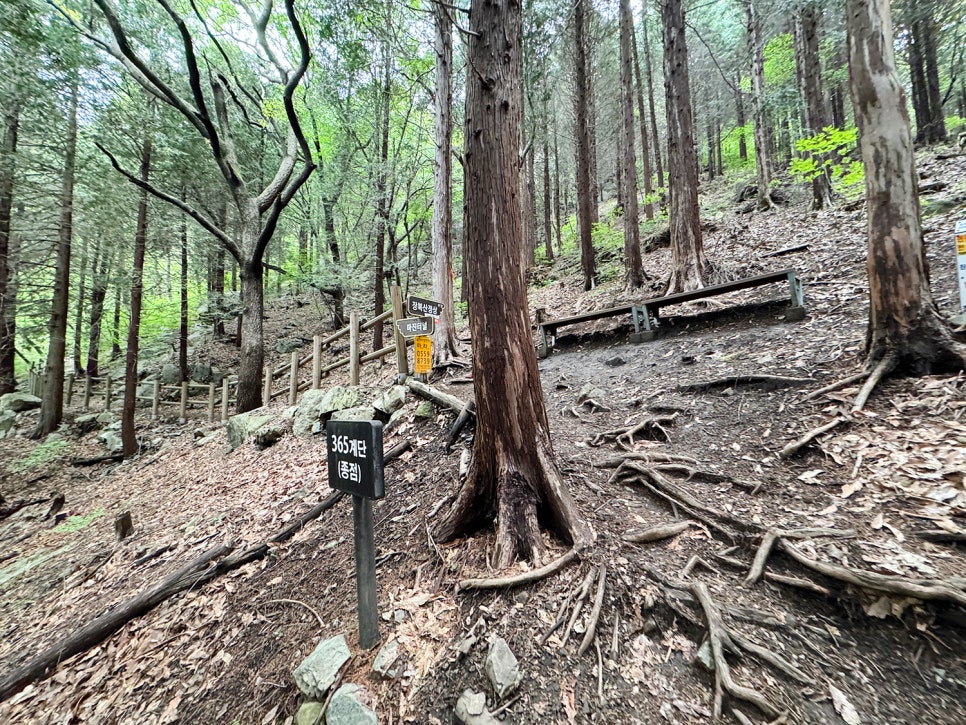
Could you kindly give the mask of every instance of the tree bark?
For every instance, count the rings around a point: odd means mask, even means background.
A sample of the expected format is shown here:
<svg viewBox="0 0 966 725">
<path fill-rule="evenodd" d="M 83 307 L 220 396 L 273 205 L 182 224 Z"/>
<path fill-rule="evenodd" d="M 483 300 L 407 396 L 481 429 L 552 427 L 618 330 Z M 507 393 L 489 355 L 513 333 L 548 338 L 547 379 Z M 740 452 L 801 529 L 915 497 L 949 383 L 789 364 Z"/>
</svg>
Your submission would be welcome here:
<svg viewBox="0 0 966 725">
<path fill-rule="evenodd" d="M 740 87 L 740 75 L 735 81 L 735 90 L 736 122 L 739 129 L 738 143 L 739 151 L 739 158 L 741 162 L 746 162 L 748 157 L 747 142 L 745 132 L 745 128 L 747 121 L 744 104 L 744 94 Z"/>
<path fill-rule="evenodd" d="M 652 220 L 654 216 L 653 202 L 649 201 L 653 193 L 653 176 L 647 128 L 647 117 L 645 109 L 642 78 L 638 54 L 636 34 L 632 33 L 631 40 L 636 98 L 639 119 L 642 154 L 642 161 L 644 181 L 644 190 L 646 201 L 644 208 L 646 219 Z M 654 136 L 655 151 L 658 139 Z M 633 16 L 631 16 L 631 25 L 633 31 Z"/>
<path fill-rule="evenodd" d="M 377 127 L 379 156 L 379 166 L 376 172 L 376 221 L 377 227 L 375 249 L 374 296 L 374 315 L 380 315 L 385 307 L 385 264 L 387 228 L 389 223 L 388 177 L 389 141 L 391 101 L 391 56 L 387 44 L 383 49 L 385 56 L 381 106 L 378 115 Z M 381 349 L 383 345 L 383 324 L 377 324 L 373 329 L 373 349 Z"/>
<path fill-rule="evenodd" d="M 135 455 L 139 449 L 134 421 L 138 380 L 139 337 L 143 287 L 143 272 L 147 234 L 148 191 L 142 187 L 139 196 L 136 231 L 131 280 L 131 300 L 126 351 L 124 399 L 121 420 L 121 435 L 123 446 L 122 452 L 125 458 Z M 141 154 L 140 178 L 146 185 L 149 180 L 152 149 L 152 138 L 149 131 L 144 136 Z M 154 105 L 149 100 L 149 107 Z"/>
<path fill-rule="evenodd" d="M 553 150 L 554 168 L 553 191 L 553 203 L 557 253 L 562 255 L 562 238 L 561 205 L 560 188 L 561 188 L 557 118 L 556 113 L 553 113 Z"/>
<path fill-rule="evenodd" d="M 624 247 L 628 290 L 636 290 L 643 286 L 644 280 L 641 255 L 636 156 L 635 149 L 634 90 L 631 47 L 634 43 L 633 23 L 629 0 L 620 0 L 620 52 L 621 74 L 621 96 L 623 127 L 624 237 Z"/>
<path fill-rule="evenodd" d="M 433 298 L 444 306 L 433 337 L 433 355 L 435 366 L 459 357 L 453 293 L 452 154 L 453 123 L 452 118 L 452 66 L 453 58 L 452 25 L 448 9 L 438 3 L 434 3 L 436 72 L 434 133 L 435 141 L 432 229 L 433 259 L 432 264 Z"/>
<path fill-rule="evenodd" d="M 932 298 L 928 281 L 928 268 L 922 242 L 917 176 L 905 94 L 896 72 L 889 0 L 846 0 L 851 88 L 862 156 L 865 163 L 869 245 L 868 268 L 870 292 L 870 316 L 867 341 L 869 366 L 877 366 L 885 360 L 886 367 L 916 374 L 963 369 L 966 363 L 963 349 L 955 343 Z"/>
<path fill-rule="evenodd" d="M 775 205 L 771 195 L 771 184 L 772 178 L 771 159 L 772 153 L 767 115 L 764 100 L 765 87 L 764 74 L 764 41 L 762 37 L 761 25 L 757 15 L 755 0 L 745 0 L 747 39 L 749 51 L 752 61 L 751 84 L 754 112 L 753 110 L 758 208 L 762 210 L 774 209 Z"/>
<path fill-rule="evenodd" d="M 911 40 L 908 44 L 908 60 L 909 64 L 913 106 L 915 115 L 917 132 L 915 139 L 915 143 L 928 143 L 929 134 L 931 129 L 931 120 L 924 67 L 919 36 L 918 23 L 914 22 L 910 24 Z"/>
<path fill-rule="evenodd" d="M 813 136 L 823 130 L 829 123 L 828 114 L 825 107 L 821 78 L 821 67 L 818 32 L 821 9 L 815 2 L 809 2 L 800 9 L 796 17 L 796 56 L 803 99 L 804 103 L 806 135 Z M 831 206 L 831 188 L 828 176 L 824 171 L 812 179 L 812 208 L 817 211 Z M 817 160 L 820 166 L 824 165 L 825 158 L 820 156 Z"/>
<path fill-rule="evenodd" d="M 78 274 L 78 289 L 74 325 L 74 334 L 72 350 L 72 362 L 73 372 L 76 377 L 81 377 L 84 373 L 81 354 L 81 340 L 87 292 L 86 279 L 88 256 L 88 242 L 85 236 L 82 243 L 82 251 Z"/>
<path fill-rule="evenodd" d="M 1 111 L 3 118 L 3 134 L 0 140 L 0 395 L 14 391 L 16 387 L 15 372 L 16 328 L 16 307 L 11 293 L 14 287 L 11 241 L 11 227 L 21 104 L 16 98 L 9 106 Z"/>
<path fill-rule="evenodd" d="M 585 291 L 593 288 L 596 276 L 595 255 L 592 238 L 592 229 L 594 221 L 595 193 L 593 181 L 591 145 L 589 68 L 587 58 L 587 25 L 585 13 L 585 0 L 576 0 L 574 9 L 575 47 L 575 102 L 576 108 L 575 139 L 576 161 L 577 212 L 580 241 L 581 262 Z"/>
<path fill-rule="evenodd" d="M 663 25 L 664 59 L 668 138 L 668 167 L 676 172 L 669 175 L 671 252 L 672 256 L 672 270 L 668 294 L 696 289 L 704 285 L 705 262 L 700 224 L 698 196 L 698 161 L 695 147 L 684 17 L 681 0 L 660 0 Z"/>
<path fill-rule="evenodd" d="M 930 110 L 929 135 L 930 143 L 945 143 L 948 138 L 943 109 L 943 103 L 939 77 L 939 71 L 937 54 L 936 35 L 938 31 L 934 13 L 936 8 L 929 6 L 921 23 L 921 35 L 923 42 L 923 57 L 926 79 L 926 93 Z"/>
<path fill-rule="evenodd" d="M 656 109 L 654 97 L 652 67 L 650 46 L 648 36 L 648 17 L 644 13 L 642 20 L 643 41 L 645 54 L 645 72 L 647 87 L 651 127 L 651 133 L 653 140 L 655 166 L 657 175 L 657 185 L 660 189 L 665 187 L 665 181 L 662 157 L 662 149 L 659 139 Z"/>
<path fill-rule="evenodd" d="M 187 352 L 188 348 L 188 240 L 187 219 L 182 216 L 180 234 L 180 299 L 179 332 L 179 352 L 178 359 L 181 381 L 185 382 L 189 379 L 188 356 Z M 214 293 L 214 269 L 212 269 L 210 291 Z"/>
<path fill-rule="evenodd" d="M 106 249 L 102 249 L 99 239 L 95 246 L 93 263 L 91 269 L 92 280 L 91 284 L 89 332 L 87 358 L 87 374 L 92 378 L 99 377 L 99 353 L 104 307 L 108 284 L 108 254 Z"/>
<path fill-rule="evenodd" d="M 543 202 L 544 240 L 545 256 L 548 261 L 554 261 L 553 238 L 553 233 L 551 217 L 551 198 L 550 165 L 549 132 L 549 128 L 545 127 L 543 133 Z M 548 118 L 548 110 L 545 105 L 543 117 Z"/>
<path fill-rule="evenodd" d="M 520 555 L 539 563 L 543 546 L 538 525 L 543 520 L 565 539 L 581 546 L 591 541 L 590 529 L 581 519 L 555 462 L 527 310 L 526 283 L 522 269 L 495 264 L 494 260 L 519 260 L 524 237 L 520 198 L 520 131 L 522 112 L 519 90 L 522 70 L 521 5 L 515 0 L 474 0 L 470 16 L 471 32 L 468 42 L 468 65 L 475 70 L 467 76 L 465 171 L 466 245 L 471 336 L 474 350 L 473 366 L 477 419 L 473 458 L 467 477 L 438 533 L 441 538 L 450 539 L 496 519 L 497 566 L 507 567 Z"/>
<path fill-rule="evenodd" d="M 42 403 L 38 424 L 32 435 L 35 439 L 43 437 L 55 430 L 62 420 L 70 269 L 73 226 L 73 203 L 77 137 L 78 73 L 73 71 L 70 83 L 67 118 L 67 129 L 60 206 L 60 219 L 58 235 L 58 247 L 54 275 L 54 285 L 49 326 L 49 343 L 45 368 L 45 379 Z"/>
<path fill-rule="evenodd" d="M 242 385 L 242 381 L 261 380 L 264 362 L 263 333 L 263 294 L 263 267 L 261 263 L 247 263 L 240 266 L 240 284 L 243 309 L 241 324 L 241 358 L 239 368 L 239 382 L 237 410 L 242 413 L 262 406 L 261 385 Z"/>
</svg>

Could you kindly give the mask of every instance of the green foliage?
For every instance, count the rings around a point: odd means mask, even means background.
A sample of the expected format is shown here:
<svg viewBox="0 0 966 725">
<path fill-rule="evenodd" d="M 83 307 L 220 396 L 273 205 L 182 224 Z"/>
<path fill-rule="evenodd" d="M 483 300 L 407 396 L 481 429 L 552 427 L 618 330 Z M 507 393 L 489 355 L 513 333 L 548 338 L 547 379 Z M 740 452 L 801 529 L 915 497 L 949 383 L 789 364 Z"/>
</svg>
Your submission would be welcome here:
<svg viewBox="0 0 966 725">
<path fill-rule="evenodd" d="M 592 232 L 592 241 L 593 245 L 596 250 L 623 249 L 624 241 L 624 235 L 623 230 L 616 228 L 605 222 L 599 222 L 593 225 Z"/>
<path fill-rule="evenodd" d="M 725 169 L 737 169 L 754 165 L 754 145 L 753 124 L 749 123 L 743 126 L 737 126 L 722 134 L 722 153 Z M 743 161 L 740 157 L 740 138 L 743 133 L 747 150 L 746 157 Z"/>
<path fill-rule="evenodd" d="M 857 128 L 839 129 L 829 125 L 816 135 L 799 140 L 796 145 L 799 152 L 808 156 L 793 159 L 790 168 L 791 173 L 802 181 L 810 181 L 824 173 L 829 174 L 834 190 L 847 196 L 859 195 L 865 177 L 863 163 L 856 158 L 857 150 Z"/>
<path fill-rule="evenodd" d="M 945 122 L 947 130 L 950 135 L 957 135 L 962 132 L 966 131 L 966 118 L 954 114 L 946 117 Z"/>
<path fill-rule="evenodd" d="M 793 36 L 789 33 L 783 33 L 772 38 L 764 47 L 764 68 L 765 82 L 767 86 L 780 86 L 795 80 L 796 76 L 796 62 Z"/>
<path fill-rule="evenodd" d="M 15 473 L 23 473 L 33 468 L 44 466 L 59 458 L 64 452 L 68 445 L 67 441 L 63 439 L 53 439 L 37 445 L 25 458 L 12 462 L 9 466 L 10 470 Z"/>
<path fill-rule="evenodd" d="M 99 518 L 105 515 L 105 511 L 99 508 L 86 515 L 73 515 L 67 518 L 64 522 L 53 529 L 56 533 L 72 533 L 84 529 L 94 521 Z"/>
</svg>

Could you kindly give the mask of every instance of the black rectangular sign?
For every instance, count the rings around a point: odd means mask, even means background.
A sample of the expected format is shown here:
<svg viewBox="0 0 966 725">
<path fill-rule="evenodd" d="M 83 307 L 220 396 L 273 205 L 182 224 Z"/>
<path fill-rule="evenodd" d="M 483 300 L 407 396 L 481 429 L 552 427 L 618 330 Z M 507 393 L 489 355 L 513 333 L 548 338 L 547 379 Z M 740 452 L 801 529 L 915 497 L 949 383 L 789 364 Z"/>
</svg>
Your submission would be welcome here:
<svg viewBox="0 0 966 725">
<path fill-rule="evenodd" d="M 382 423 L 378 421 L 329 421 L 326 425 L 326 435 L 329 482 L 331 488 L 369 499 L 381 499 L 384 495 Z"/>
<path fill-rule="evenodd" d="M 441 303 L 431 300 L 414 296 L 409 296 L 407 300 L 407 314 L 422 316 L 440 317 L 444 306 Z"/>
<path fill-rule="evenodd" d="M 404 337 L 429 336 L 433 334 L 435 328 L 434 317 L 420 317 L 418 318 L 408 318 L 397 320 L 396 325 L 400 332 Z"/>
</svg>

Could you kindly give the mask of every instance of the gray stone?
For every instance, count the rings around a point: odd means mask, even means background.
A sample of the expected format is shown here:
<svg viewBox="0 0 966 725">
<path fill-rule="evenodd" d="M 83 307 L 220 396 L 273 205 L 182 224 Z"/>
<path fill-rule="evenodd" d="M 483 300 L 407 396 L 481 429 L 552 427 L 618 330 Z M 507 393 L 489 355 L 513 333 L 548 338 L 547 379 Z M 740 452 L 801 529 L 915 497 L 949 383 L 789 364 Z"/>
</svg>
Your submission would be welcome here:
<svg viewBox="0 0 966 725">
<path fill-rule="evenodd" d="M 296 405 L 285 409 L 281 414 L 282 418 L 287 419 L 294 419 L 300 407 Z"/>
<path fill-rule="evenodd" d="M 154 380 L 147 380 L 139 383 L 136 394 L 139 399 L 144 398 L 149 400 L 139 400 L 139 403 L 143 403 L 150 404 L 150 400 L 153 400 L 154 390 Z"/>
<path fill-rule="evenodd" d="M 295 416 L 293 427 L 294 434 L 298 436 L 306 436 L 311 434 L 316 423 L 326 420 L 336 411 L 357 407 L 363 405 L 365 401 L 365 396 L 359 387 L 336 386 L 328 390 L 308 390 L 302 397 L 298 411 Z"/>
<path fill-rule="evenodd" d="M 330 420 L 345 421 L 367 421 L 374 420 L 376 416 L 376 410 L 370 406 L 360 406 L 337 411 L 331 415 Z"/>
<path fill-rule="evenodd" d="M 12 411 L 3 409 L 0 409 L 0 437 L 5 437 L 12 429 L 17 415 Z"/>
<path fill-rule="evenodd" d="M 289 354 L 304 347 L 305 343 L 302 339 L 296 338 L 290 338 L 286 339 L 281 339 L 276 342 L 275 349 L 279 354 Z"/>
<path fill-rule="evenodd" d="M 42 402 L 41 398 L 28 393 L 18 392 L 12 392 L 0 396 L 0 409 L 11 411 L 15 413 L 36 409 L 41 407 Z"/>
<path fill-rule="evenodd" d="M 954 316 L 949 319 L 949 323 L 955 328 L 966 327 L 966 313 L 962 313 Z"/>
<path fill-rule="evenodd" d="M 91 413 L 75 417 L 74 424 L 79 434 L 83 435 L 99 427 L 100 427 L 97 419 L 99 414 L 95 413 Z"/>
<path fill-rule="evenodd" d="M 325 716 L 326 725 L 378 725 L 378 718 L 376 714 L 368 705 L 368 691 L 356 684 L 348 683 L 343 685 L 335 692 L 330 701 Z"/>
<path fill-rule="evenodd" d="M 598 402 L 602 402 L 606 395 L 605 391 L 596 386 L 592 383 L 588 383 L 582 387 L 577 400 L 579 404 L 587 400 L 592 399 Z"/>
<path fill-rule="evenodd" d="M 485 671 L 498 697 L 502 699 L 519 685 L 521 678 L 518 662 L 504 638 L 496 637 L 490 645 L 485 664 Z"/>
<path fill-rule="evenodd" d="M 351 655 L 344 636 L 340 634 L 322 641 L 315 649 L 293 672 L 293 677 L 299 690 L 306 698 L 323 701 L 327 692 L 334 682 L 340 669 L 348 660 Z"/>
<path fill-rule="evenodd" d="M 118 422 L 118 418 L 112 411 L 104 411 L 98 414 L 97 414 L 95 419 L 98 424 L 104 426 L 110 426 Z"/>
<path fill-rule="evenodd" d="M 222 384 L 226 375 L 224 372 L 215 367 L 211 367 L 211 377 L 208 382 L 214 383 L 219 388 Z"/>
<path fill-rule="evenodd" d="M 253 411 L 246 413 L 238 414 L 230 418 L 226 427 L 227 439 L 233 450 L 241 445 L 260 428 L 271 420 L 271 416 L 262 414 Z"/>
<path fill-rule="evenodd" d="M 399 641 L 394 639 L 381 647 L 373 662 L 372 669 L 372 673 L 377 676 L 384 679 L 394 679 L 400 674 L 398 666 L 395 665 L 399 659 Z"/>
<path fill-rule="evenodd" d="M 290 429 L 284 420 L 274 420 L 259 428 L 255 434 L 254 443 L 258 449 L 263 450 L 277 443 Z"/>
<path fill-rule="evenodd" d="M 603 365 L 610 367 L 616 367 L 621 366 L 626 364 L 626 360 L 619 355 L 616 355 L 603 361 Z"/>
<path fill-rule="evenodd" d="M 189 368 L 189 380 L 200 383 L 210 383 L 212 380 L 212 365 L 201 363 L 191 364 Z"/>
<path fill-rule="evenodd" d="M 120 436 L 116 432 L 109 430 L 104 430 L 97 436 L 98 440 L 104 443 L 110 453 L 117 453 L 123 451 L 123 442 Z"/>
<path fill-rule="evenodd" d="M 307 701 L 300 706 L 295 717 L 295 725 L 316 725 L 322 721 L 322 715 L 324 707 L 323 703 L 312 701 Z"/>
<path fill-rule="evenodd" d="M 160 376 L 161 381 L 163 385 L 178 385 L 181 381 L 181 375 L 179 367 L 176 365 L 169 363 L 163 366 Z"/>
<path fill-rule="evenodd" d="M 373 403 L 373 407 L 380 413 L 388 419 L 394 413 L 402 408 L 405 403 L 407 390 L 404 386 L 396 385 L 389 388 L 379 395 Z"/>
<path fill-rule="evenodd" d="M 417 419 L 432 419 L 435 413 L 433 405 L 430 401 L 422 401 L 417 407 L 414 414 Z"/>
<path fill-rule="evenodd" d="M 484 694 L 467 688 L 461 695 L 457 701 L 454 714 L 457 721 L 463 725 L 497 725 L 500 721 L 491 714 L 486 708 L 486 699 Z"/>
</svg>

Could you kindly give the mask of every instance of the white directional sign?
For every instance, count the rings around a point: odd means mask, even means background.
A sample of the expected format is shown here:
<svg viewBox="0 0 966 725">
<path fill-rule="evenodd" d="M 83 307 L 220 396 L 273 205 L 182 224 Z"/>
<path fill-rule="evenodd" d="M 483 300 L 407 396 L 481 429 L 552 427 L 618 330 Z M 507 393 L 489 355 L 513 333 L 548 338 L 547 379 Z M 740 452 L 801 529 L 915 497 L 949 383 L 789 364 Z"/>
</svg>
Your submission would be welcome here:
<svg viewBox="0 0 966 725">
<path fill-rule="evenodd" d="M 421 317 L 417 318 L 405 318 L 396 321 L 396 325 L 400 332 L 404 337 L 429 336 L 434 333 L 435 325 L 433 317 Z"/>
</svg>

